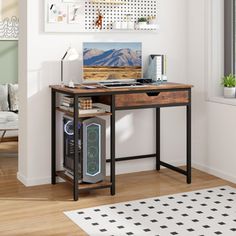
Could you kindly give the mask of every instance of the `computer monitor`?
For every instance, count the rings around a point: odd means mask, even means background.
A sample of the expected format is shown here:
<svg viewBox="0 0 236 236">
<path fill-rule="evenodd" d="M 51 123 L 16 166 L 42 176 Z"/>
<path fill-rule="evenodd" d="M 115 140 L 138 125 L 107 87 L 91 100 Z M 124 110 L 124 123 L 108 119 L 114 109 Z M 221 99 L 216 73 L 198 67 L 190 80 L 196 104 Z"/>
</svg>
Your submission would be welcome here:
<svg viewBox="0 0 236 236">
<path fill-rule="evenodd" d="M 83 44 L 83 82 L 86 83 L 102 82 L 121 81 L 127 81 L 134 80 L 142 78 L 142 43 L 136 42 L 117 42 L 113 43 L 107 42 L 90 42 Z"/>
</svg>

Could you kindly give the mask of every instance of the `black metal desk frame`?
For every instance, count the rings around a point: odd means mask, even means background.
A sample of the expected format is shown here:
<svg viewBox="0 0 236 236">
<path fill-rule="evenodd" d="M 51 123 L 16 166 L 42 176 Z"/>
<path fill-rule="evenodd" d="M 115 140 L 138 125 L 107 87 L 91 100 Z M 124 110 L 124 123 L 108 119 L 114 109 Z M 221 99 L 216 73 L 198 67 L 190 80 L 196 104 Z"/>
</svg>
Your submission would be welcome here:
<svg viewBox="0 0 236 236">
<path fill-rule="evenodd" d="M 188 103 L 178 103 L 163 105 L 148 105 L 142 106 L 128 107 L 120 109 L 120 108 L 117 109 L 115 105 L 115 95 L 119 94 L 142 93 L 144 92 L 143 90 L 127 91 L 115 91 L 100 92 L 96 93 L 89 89 L 87 93 L 80 94 L 67 92 L 59 90 L 60 89 L 51 88 L 51 142 L 52 146 L 51 153 L 51 183 L 55 185 L 57 176 L 56 171 L 56 114 L 57 110 L 56 101 L 57 94 L 63 94 L 72 96 L 74 99 L 74 123 L 77 124 L 79 115 L 78 103 L 79 97 L 93 97 L 105 95 L 111 97 L 111 110 L 110 123 L 111 127 L 110 132 L 111 132 L 110 145 L 110 154 L 111 158 L 106 161 L 111 164 L 110 173 L 110 183 L 111 181 L 110 189 L 111 195 L 115 195 L 116 190 L 115 179 L 116 176 L 115 171 L 115 165 L 116 161 L 123 161 L 141 159 L 153 157 L 156 157 L 156 170 L 159 171 L 161 166 L 165 167 L 177 172 L 186 176 L 186 181 L 189 185 L 191 182 L 191 88 L 186 89 L 178 88 L 174 89 L 156 90 L 144 91 L 148 93 L 183 91 L 188 91 L 189 101 Z M 152 154 L 137 156 L 126 157 L 116 158 L 115 143 L 115 117 L 116 111 L 121 110 L 144 109 L 148 108 L 156 108 L 156 153 Z M 162 107 L 176 107 L 178 106 L 182 106 L 186 107 L 186 138 L 187 142 L 186 149 L 186 170 L 176 167 L 165 162 L 161 161 L 160 154 L 160 132 L 161 128 L 160 119 L 160 111 Z M 77 201 L 79 197 L 78 172 L 79 150 L 78 143 L 79 135 L 77 131 L 77 126 L 74 125 L 74 141 L 75 145 L 74 164 L 73 194 L 74 201 Z"/>
</svg>

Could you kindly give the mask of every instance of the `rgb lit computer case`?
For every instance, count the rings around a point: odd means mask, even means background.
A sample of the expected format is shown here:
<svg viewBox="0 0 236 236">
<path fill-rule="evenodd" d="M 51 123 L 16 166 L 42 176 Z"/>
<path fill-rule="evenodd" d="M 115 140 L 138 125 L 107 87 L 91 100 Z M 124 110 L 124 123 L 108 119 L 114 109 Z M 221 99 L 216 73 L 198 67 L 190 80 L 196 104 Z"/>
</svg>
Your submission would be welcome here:
<svg viewBox="0 0 236 236">
<path fill-rule="evenodd" d="M 78 124 L 79 139 L 78 143 L 79 147 L 79 179 L 84 182 L 91 183 L 96 183 L 104 180 L 105 176 L 105 167 L 106 163 L 105 152 L 105 134 L 106 124 L 104 119 L 98 118 L 90 118 L 92 119 L 80 120 Z M 67 172 L 73 175 L 73 171 L 74 165 L 73 166 L 74 154 L 74 123 L 72 118 L 66 116 L 63 118 L 64 140 L 64 167 Z"/>
</svg>

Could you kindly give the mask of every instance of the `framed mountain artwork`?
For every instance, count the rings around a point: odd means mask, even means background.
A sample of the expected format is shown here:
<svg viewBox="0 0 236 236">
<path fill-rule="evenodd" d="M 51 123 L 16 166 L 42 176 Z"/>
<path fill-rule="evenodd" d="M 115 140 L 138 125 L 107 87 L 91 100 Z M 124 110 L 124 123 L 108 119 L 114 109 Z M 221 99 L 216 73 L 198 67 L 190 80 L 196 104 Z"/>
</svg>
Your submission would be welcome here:
<svg viewBox="0 0 236 236">
<path fill-rule="evenodd" d="M 18 0 L 0 0 L 0 40 L 18 40 L 19 28 L 18 8 Z"/>
</svg>

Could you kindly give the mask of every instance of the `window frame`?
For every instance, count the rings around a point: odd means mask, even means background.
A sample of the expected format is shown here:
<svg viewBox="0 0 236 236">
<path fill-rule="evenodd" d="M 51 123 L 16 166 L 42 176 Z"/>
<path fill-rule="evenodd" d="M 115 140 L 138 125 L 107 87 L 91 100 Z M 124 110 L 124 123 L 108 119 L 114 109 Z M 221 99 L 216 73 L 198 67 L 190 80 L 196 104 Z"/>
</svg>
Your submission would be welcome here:
<svg viewBox="0 0 236 236">
<path fill-rule="evenodd" d="M 235 13 L 236 15 L 235 8 L 235 0 L 224 0 L 224 74 L 227 75 L 231 73 L 235 74 L 235 48 Z"/>
</svg>

